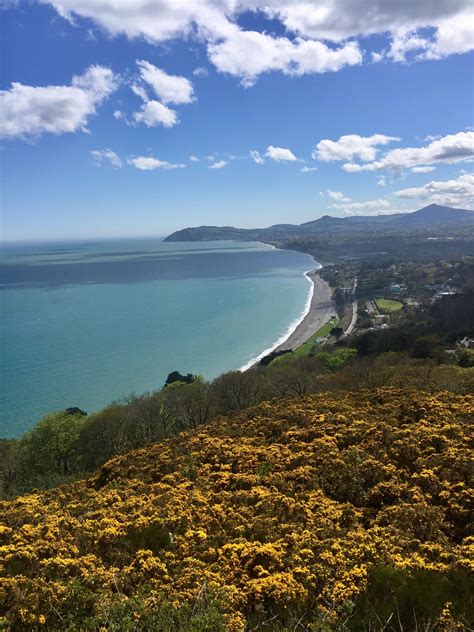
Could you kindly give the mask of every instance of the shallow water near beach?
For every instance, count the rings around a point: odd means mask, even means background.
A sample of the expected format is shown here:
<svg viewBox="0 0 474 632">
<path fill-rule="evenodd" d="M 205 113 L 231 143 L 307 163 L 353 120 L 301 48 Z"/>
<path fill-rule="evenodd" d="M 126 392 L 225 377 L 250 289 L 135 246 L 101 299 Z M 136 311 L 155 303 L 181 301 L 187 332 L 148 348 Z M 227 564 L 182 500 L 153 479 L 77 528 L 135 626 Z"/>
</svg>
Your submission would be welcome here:
<svg viewBox="0 0 474 632">
<path fill-rule="evenodd" d="M 199 243 L 164 243 L 159 238 L 86 242 L 14 244 L 3 246 L 0 268 L 1 334 L 0 344 L 1 362 L 0 437 L 18 436 L 30 428 L 46 413 L 72 406 L 91 412 L 127 395 L 159 389 L 171 370 L 196 373 L 212 378 L 225 371 L 240 368 L 270 349 L 294 327 L 307 306 L 310 284 L 303 272 L 315 267 L 314 259 L 305 254 L 275 249 L 260 243 L 213 242 Z"/>
</svg>

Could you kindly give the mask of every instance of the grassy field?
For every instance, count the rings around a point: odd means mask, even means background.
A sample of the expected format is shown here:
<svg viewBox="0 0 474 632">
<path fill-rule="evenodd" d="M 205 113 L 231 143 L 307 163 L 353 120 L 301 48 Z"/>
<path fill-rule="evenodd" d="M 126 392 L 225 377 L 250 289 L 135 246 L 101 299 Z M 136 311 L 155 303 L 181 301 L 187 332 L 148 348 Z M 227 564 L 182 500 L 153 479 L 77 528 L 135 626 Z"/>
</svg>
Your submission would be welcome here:
<svg viewBox="0 0 474 632">
<path fill-rule="evenodd" d="M 337 325 L 337 320 L 333 318 L 310 337 L 306 342 L 291 353 L 286 355 L 280 356 L 274 359 L 271 364 L 273 365 L 284 362 L 289 358 L 301 357 L 309 354 L 315 343 L 318 337 L 324 337 L 328 335 L 332 328 Z"/>
<path fill-rule="evenodd" d="M 397 311 L 402 308 L 403 304 L 398 301 L 387 299 L 379 298 L 375 300 L 377 307 L 380 311 L 389 312 L 393 312 Z"/>
</svg>

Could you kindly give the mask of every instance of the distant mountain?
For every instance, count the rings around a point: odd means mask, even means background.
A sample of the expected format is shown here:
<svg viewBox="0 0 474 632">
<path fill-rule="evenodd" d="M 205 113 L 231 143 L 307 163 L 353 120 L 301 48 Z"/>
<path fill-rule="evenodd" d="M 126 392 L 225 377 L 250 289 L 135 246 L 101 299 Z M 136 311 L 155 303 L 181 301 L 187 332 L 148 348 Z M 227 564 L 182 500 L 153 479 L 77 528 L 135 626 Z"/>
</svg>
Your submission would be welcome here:
<svg viewBox="0 0 474 632">
<path fill-rule="evenodd" d="M 202 241 L 225 240 L 277 240 L 282 238 L 301 237 L 350 230 L 365 230 L 369 228 L 383 228 L 438 227 L 444 225 L 474 225 L 474 211 L 432 204 L 414 212 L 372 216 L 352 216 L 344 218 L 325 215 L 318 219 L 298 225 L 288 224 L 277 224 L 266 228 L 244 229 L 232 227 L 202 226 L 183 229 L 175 232 L 167 237 L 164 241 Z"/>
<path fill-rule="evenodd" d="M 474 223 L 474 211 L 443 206 L 432 204 L 414 212 L 401 215 L 397 221 L 406 225 L 417 225 L 424 224 L 428 225 L 441 224 L 466 223 Z"/>
</svg>

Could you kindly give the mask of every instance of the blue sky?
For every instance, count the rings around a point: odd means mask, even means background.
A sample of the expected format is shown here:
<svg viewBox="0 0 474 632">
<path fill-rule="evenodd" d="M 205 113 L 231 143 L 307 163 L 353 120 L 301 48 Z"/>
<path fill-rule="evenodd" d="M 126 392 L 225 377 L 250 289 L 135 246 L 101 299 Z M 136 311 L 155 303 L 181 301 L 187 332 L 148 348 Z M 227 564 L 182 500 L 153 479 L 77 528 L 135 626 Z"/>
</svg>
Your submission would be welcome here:
<svg viewBox="0 0 474 632">
<path fill-rule="evenodd" d="M 320 3 L 246 0 L 164 0 L 152 4 L 143 0 L 53 0 L 38 2 L 0 0 L 3 69 L 1 74 L 0 117 L 2 188 L 2 233 L 5 240 L 53 239 L 166 234 L 183 226 L 207 224 L 250 226 L 309 221 L 323 215 L 377 214 L 416 209 L 433 202 L 472 209 L 474 193 L 473 159 L 473 43 L 471 3 L 460 0 L 423 1 L 401 9 L 395 0 L 325 0 Z"/>
</svg>

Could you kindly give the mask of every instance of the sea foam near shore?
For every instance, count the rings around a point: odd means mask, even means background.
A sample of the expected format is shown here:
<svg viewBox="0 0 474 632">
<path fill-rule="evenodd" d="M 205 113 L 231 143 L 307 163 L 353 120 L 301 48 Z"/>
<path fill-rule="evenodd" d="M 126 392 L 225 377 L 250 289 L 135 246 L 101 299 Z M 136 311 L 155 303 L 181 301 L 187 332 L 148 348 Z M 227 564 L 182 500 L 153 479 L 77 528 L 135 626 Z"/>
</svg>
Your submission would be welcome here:
<svg viewBox="0 0 474 632">
<path fill-rule="evenodd" d="M 0 437 L 20 436 L 48 412 L 76 406 L 90 413 L 133 392 L 137 394 L 161 388 L 169 372 L 176 370 L 200 374 L 209 379 L 248 363 L 262 348 L 264 354 L 291 333 L 307 312 L 311 296 L 302 275 L 312 264 L 311 256 L 260 244 L 235 242 L 165 243 L 158 239 L 100 241 L 18 245 L 3 249 L 0 264 L 0 284 L 2 304 L 0 347 L 2 351 L 2 391 L 0 395 Z"/>
<path fill-rule="evenodd" d="M 283 344 L 288 340 L 306 318 L 310 312 L 315 289 L 315 285 L 310 275 L 313 272 L 321 267 L 321 265 L 313 259 L 315 263 L 316 267 L 304 272 L 304 276 L 308 280 L 310 285 L 305 306 L 299 317 L 290 324 L 286 332 L 269 347 L 260 353 L 242 366 L 239 370 L 243 372 L 255 365 L 266 356 Z"/>
</svg>

